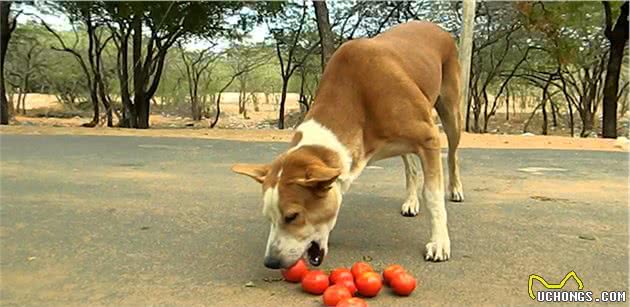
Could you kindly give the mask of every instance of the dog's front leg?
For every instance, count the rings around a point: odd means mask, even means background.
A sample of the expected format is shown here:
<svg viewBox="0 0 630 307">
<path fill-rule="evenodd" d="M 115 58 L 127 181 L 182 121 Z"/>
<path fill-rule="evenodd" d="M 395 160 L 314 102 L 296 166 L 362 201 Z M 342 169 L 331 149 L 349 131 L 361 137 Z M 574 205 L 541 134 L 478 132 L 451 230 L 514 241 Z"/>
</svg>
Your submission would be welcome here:
<svg viewBox="0 0 630 307">
<path fill-rule="evenodd" d="M 430 242 L 426 244 L 426 260 L 439 261 L 446 261 L 450 256 L 450 240 L 447 225 L 447 215 L 445 207 L 443 176 L 439 146 L 431 148 L 422 148 L 419 153 L 420 160 L 421 160 L 424 178 L 424 184 L 422 194 L 424 203 L 429 213 L 431 222 L 431 235 Z"/>
</svg>

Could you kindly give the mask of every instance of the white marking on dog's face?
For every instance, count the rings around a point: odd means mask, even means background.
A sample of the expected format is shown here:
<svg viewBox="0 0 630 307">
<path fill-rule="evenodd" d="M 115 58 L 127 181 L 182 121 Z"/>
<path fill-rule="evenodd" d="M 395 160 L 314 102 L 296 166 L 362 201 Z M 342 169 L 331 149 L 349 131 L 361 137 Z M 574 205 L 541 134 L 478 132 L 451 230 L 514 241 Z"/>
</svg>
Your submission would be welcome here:
<svg viewBox="0 0 630 307">
<path fill-rule="evenodd" d="M 280 159 L 272 163 L 272 169 L 263 184 L 263 214 L 267 217 L 271 224 L 265 253 L 265 257 L 276 263 L 280 262 L 283 268 L 291 265 L 305 254 L 314 241 L 326 255 L 329 233 L 335 226 L 342 198 L 342 193 L 348 189 L 353 178 L 350 169 L 353 161 L 350 153 L 333 132 L 314 120 L 310 119 L 301 124 L 296 131 L 300 132 L 295 145 Z M 311 160 L 316 165 L 326 154 L 331 155 L 330 150 L 339 163 L 336 167 L 341 171 L 336 180 L 328 190 L 312 191 L 313 187 L 300 186 L 293 181 L 306 171 Z M 302 150 L 306 147 L 311 148 L 324 148 L 329 151 L 319 152 L 320 156 L 313 156 L 312 149 Z M 299 216 L 295 222 L 287 222 L 287 218 L 296 212 Z M 294 164 L 285 162 L 291 157 Z"/>
<path fill-rule="evenodd" d="M 342 197 L 338 184 L 334 184 L 328 193 L 333 193 L 334 197 L 330 197 L 330 201 L 335 201 L 335 213 L 332 218 L 322 223 L 316 224 L 305 222 L 298 229 L 294 228 L 290 229 L 286 223 L 280 208 L 280 195 L 277 185 L 269 188 L 264 192 L 263 199 L 263 214 L 270 220 L 270 227 L 269 234 L 266 246 L 265 257 L 272 257 L 280 261 L 283 267 L 289 267 L 305 255 L 312 242 L 317 242 L 324 251 L 324 256 L 327 252 L 329 235 L 336 223 Z M 308 215 L 308 212 L 301 212 L 298 214 Z"/>
<path fill-rule="evenodd" d="M 278 185 L 269 188 L 264 192 L 263 201 L 263 215 L 269 219 L 270 223 L 270 229 L 265 253 L 265 257 L 273 257 L 277 259 L 282 259 L 283 264 L 286 259 L 299 259 L 302 255 L 304 251 L 304 246 L 306 243 L 290 235 L 285 231 L 282 228 L 283 217 L 280 208 Z M 278 177 L 280 179 L 281 172 L 280 170 Z"/>
<path fill-rule="evenodd" d="M 278 187 L 277 185 L 267 189 L 264 193 L 263 198 L 263 215 L 267 216 L 273 224 L 277 222 L 281 217 L 281 214 L 279 206 L 279 198 Z"/>
</svg>

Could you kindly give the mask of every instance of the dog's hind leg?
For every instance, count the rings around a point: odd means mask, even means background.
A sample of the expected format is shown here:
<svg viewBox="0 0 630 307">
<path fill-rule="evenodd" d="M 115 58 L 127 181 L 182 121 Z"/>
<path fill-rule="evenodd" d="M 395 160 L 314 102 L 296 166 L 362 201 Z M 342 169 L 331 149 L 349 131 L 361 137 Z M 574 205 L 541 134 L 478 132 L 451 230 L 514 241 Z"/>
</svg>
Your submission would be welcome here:
<svg viewBox="0 0 630 307">
<path fill-rule="evenodd" d="M 451 201 L 458 202 L 462 202 L 464 199 L 463 187 L 460 179 L 458 155 L 458 147 L 460 140 L 462 125 L 462 116 L 460 110 L 460 86 L 459 65 L 457 61 L 456 55 L 454 55 L 444 64 L 443 71 L 443 77 L 440 95 L 435 107 L 442 123 L 443 128 L 448 140 L 448 161 L 449 173 L 448 196 Z"/>
<path fill-rule="evenodd" d="M 420 205 L 417 193 L 419 181 L 420 177 L 419 178 L 420 167 L 417 158 L 412 154 L 407 154 L 401 156 L 404 163 L 406 182 L 406 193 L 407 197 L 401 208 L 401 214 L 404 216 L 411 217 L 415 216 L 419 213 Z"/>
</svg>

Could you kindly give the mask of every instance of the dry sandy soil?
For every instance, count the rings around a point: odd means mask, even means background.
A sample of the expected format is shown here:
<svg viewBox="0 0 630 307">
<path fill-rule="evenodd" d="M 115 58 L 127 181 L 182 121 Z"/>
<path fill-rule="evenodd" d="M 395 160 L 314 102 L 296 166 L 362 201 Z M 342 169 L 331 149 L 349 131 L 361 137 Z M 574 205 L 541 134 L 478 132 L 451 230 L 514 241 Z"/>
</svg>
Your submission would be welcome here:
<svg viewBox="0 0 630 307">
<path fill-rule="evenodd" d="M 61 109 L 53 95 L 29 94 L 26 102 L 27 116 L 14 116 L 13 125 L 0 128 L 0 134 L 82 135 L 111 135 L 221 139 L 252 141 L 289 141 L 293 132 L 270 129 L 277 114 L 277 106 L 264 103 L 264 96 L 259 94 L 260 111 L 254 112 L 249 105 L 248 120 L 238 114 L 237 93 L 226 93 L 222 107 L 222 114 L 217 129 L 209 129 L 209 120 L 193 121 L 189 118 L 181 116 L 170 116 L 164 113 L 151 115 L 150 120 L 151 129 L 141 130 L 102 127 L 88 128 L 79 127 L 84 123 L 89 122 L 90 118 L 86 117 L 58 118 L 33 116 L 42 112 Z M 550 136 L 529 135 L 521 135 L 523 124 L 528 115 L 527 113 L 516 113 L 509 122 L 504 120 L 505 114 L 498 113 L 488 130 L 497 133 L 508 133 L 506 134 L 465 134 L 462 139 L 461 148 L 495 148 L 578 149 L 604 151 L 628 151 L 627 139 L 614 140 L 591 138 L 576 138 L 566 137 L 569 129 L 562 123 L 556 128 L 550 127 Z M 298 111 L 295 94 L 288 94 L 287 113 Z M 530 131 L 539 131 L 541 119 L 532 121 Z M 442 145 L 447 144 L 443 134 Z M 268 129 L 254 129 L 263 127 Z"/>
</svg>

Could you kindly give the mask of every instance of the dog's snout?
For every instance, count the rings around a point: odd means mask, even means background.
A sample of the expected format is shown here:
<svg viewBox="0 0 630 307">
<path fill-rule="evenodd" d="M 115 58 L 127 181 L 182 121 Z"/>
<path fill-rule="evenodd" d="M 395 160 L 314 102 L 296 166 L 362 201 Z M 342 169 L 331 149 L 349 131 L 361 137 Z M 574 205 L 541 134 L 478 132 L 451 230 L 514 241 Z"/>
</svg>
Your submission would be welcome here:
<svg viewBox="0 0 630 307">
<path fill-rule="evenodd" d="M 282 266 L 282 260 L 279 259 L 274 257 L 267 256 L 266 258 L 265 256 L 264 263 L 265 267 L 272 269 L 280 269 Z"/>
</svg>

